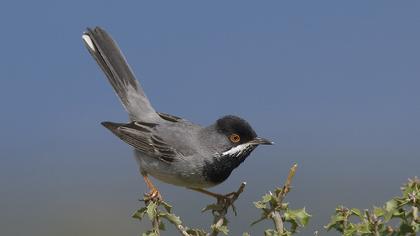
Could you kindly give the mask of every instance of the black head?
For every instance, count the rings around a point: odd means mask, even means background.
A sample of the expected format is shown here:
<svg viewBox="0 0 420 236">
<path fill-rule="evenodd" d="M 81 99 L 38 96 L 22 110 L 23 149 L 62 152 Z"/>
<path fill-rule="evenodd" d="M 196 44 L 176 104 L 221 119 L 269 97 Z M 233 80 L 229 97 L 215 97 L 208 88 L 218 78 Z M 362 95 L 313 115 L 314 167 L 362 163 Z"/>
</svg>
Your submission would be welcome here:
<svg viewBox="0 0 420 236">
<path fill-rule="evenodd" d="M 266 139 L 259 138 L 248 122 L 241 118 L 233 115 L 228 115 L 230 116 L 225 116 L 217 120 L 216 125 L 216 129 L 221 133 L 227 137 L 233 147 L 236 146 L 247 143 L 255 145 L 264 144 L 272 144 L 272 142 Z"/>
<path fill-rule="evenodd" d="M 248 122 L 241 118 L 229 115 L 221 118 L 215 122 L 216 131 L 226 137 L 225 144 L 222 150 L 216 154 L 212 162 L 206 163 L 205 167 L 203 170 L 203 175 L 210 181 L 217 184 L 224 181 L 229 176 L 233 169 L 239 166 L 259 144 L 274 144 L 267 139 L 259 138 Z"/>
<path fill-rule="evenodd" d="M 252 140 L 257 137 L 256 133 L 249 124 L 248 122 L 243 119 L 236 116 L 228 115 L 230 116 L 225 116 L 217 120 L 216 125 L 217 130 L 228 137 L 229 139 L 235 146 L 241 144 L 248 142 Z"/>
</svg>

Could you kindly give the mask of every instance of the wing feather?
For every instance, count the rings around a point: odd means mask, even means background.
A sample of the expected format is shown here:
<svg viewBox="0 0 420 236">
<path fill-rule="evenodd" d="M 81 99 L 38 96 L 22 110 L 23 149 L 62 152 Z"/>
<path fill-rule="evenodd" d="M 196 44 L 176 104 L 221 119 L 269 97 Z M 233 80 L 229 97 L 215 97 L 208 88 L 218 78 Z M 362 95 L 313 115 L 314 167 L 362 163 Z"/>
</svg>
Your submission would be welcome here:
<svg viewBox="0 0 420 236">
<path fill-rule="evenodd" d="M 102 124 L 122 140 L 132 146 L 137 150 L 149 156 L 158 158 L 162 161 L 170 163 L 174 161 L 178 158 L 182 157 L 182 154 L 170 146 L 165 143 L 160 137 L 155 134 L 152 134 L 152 130 L 157 124 L 145 122 L 135 121 L 127 124 L 110 122 L 102 122 Z"/>
</svg>

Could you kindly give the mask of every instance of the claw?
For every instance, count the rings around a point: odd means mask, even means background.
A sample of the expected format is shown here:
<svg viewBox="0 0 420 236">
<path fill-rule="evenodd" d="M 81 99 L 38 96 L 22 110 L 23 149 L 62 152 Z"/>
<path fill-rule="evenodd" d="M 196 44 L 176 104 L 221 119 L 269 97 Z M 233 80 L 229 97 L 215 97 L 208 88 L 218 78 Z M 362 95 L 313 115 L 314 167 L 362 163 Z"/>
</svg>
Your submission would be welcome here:
<svg viewBox="0 0 420 236">
<path fill-rule="evenodd" d="M 240 185 L 239 189 L 235 192 L 232 192 L 224 195 L 216 193 L 211 192 L 201 188 L 190 188 L 190 189 L 207 195 L 216 198 L 217 202 L 217 204 L 223 205 L 225 210 L 226 210 L 230 207 L 232 207 L 232 209 L 235 215 L 237 215 L 236 208 L 234 204 L 234 203 L 243 191 L 246 183 L 244 182 Z"/>
<path fill-rule="evenodd" d="M 233 204 L 235 196 L 235 192 L 234 192 L 223 195 L 219 194 L 215 194 L 218 196 L 215 196 L 218 204 L 231 205 L 236 215 L 236 213 L 235 206 Z"/>
<path fill-rule="evenodd" d="M 145 196 L 144 200 L 146 201 L 150 201 L 157 202 L 164 200 L 163 199 L 159 191 L 155 188 L 156 189 L 152 189 L 149 193 L 145 193 L 144 196 Z"/>
<path fill-rule="evenodd" d="M 147 176 L 148 175 L 145 175 L 143 176 L 146 183 L 146 184 L 150 190 L 150 192 L 143 195 L 145 196 L 144 200 L 147 201 L 152 201 L 156 202 L 161 201 L 163 200 L 161 195 L 157 188 L 156 188 Z"/>
<path fill-rule="evenodd" d="M 224 195 L 216 193 L 211 192 L 201 188 L 189 188 L 195 191 L 197 191 L 213 197 L 217 199 L 218 202 L 228 202 L 232 201 L 233 197 L 235 196 L 236 192 L 232 192 Z"/>
</svg>

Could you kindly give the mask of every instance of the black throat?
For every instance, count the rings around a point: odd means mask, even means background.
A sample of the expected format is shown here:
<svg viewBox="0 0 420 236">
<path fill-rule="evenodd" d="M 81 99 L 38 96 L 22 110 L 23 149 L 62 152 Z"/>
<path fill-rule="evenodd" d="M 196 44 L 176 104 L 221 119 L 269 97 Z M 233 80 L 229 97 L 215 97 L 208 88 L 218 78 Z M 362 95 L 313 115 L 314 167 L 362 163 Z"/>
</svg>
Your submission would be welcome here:
<svg viewBox="0 0 420 236">
<path fill-rule="evenodd" d="M 251 146 L 245 150 L 243 150 L 240 154 L 236 153 L 229 154 L 223 155 L 224 154 L 215 155 L 211 161 L 206 161 L 203 167 L 203 175 L 207 181 L 211 182 L 215 184 L 218 184 L 226 180 L 230 176 L 231 172 L 241 164 L 249 155 L 255 148 L 257 146 Z"/>
</svg>

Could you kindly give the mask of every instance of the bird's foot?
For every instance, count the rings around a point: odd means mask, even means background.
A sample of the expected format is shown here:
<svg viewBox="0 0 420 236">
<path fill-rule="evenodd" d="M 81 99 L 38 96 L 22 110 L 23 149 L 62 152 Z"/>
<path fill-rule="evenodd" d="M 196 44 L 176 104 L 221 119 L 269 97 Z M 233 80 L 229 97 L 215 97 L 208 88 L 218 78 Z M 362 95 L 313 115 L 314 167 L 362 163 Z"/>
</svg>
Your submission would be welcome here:
<svg viewBox="0 0 420 236">
<path fill-rule="evenodd" d="M 156 188 L 147 176 L 148 175 L 143 175 L 143 177 L 147 186 L 150 190 L 150 192 L 146 194 L 144 194 L 144 199 L 147 203 L 147 201 L 160 202 L 163 200 L 161 195 L 157 188 Z"/>
<path fill-rule="evenodd" d="M 237 215 L 236 210 L 234 203 L 238 198 L 239 196 L 243 191 L 245 187 L 246 183 L 244 181 L 240 186 L 237 191 L 226 194 L 220 194 L 211 192 L 201 188 L 190 188 L 190 189 L 213 197 L 217 199 L 217 205 L 222 206 L 222 208 L 226 210 L 230 207 L 231 207 L 236 216 Z"/>
<path fill-rule="evenodd" d="M 227 194 L 222 195 L 224 194 L 219 194 L 215 193 L 214 195 L 215 195 L 214 197 L 216 198 L 218 203 L 227 203 L 227 204 L 231 203 L 235 195 L 235 192 L 232 192 Z"/>
<path fill-rule="evenodd" d="M 216 198 L 218 202 L 227 202 L 231 201 L 236 194 L 236 192 L 232 192 L 227 194 L 224 194 L 214 193 L 201 188 L 189 188 L 191 189 L 207 195 Z"/>
<path fill-rule="evenodd" d="M 144 196 L 144 201 L 148 202 L 150 201 L 157 202 L 161 202 L 163 199 L 159 191 L 155 188 L 154 188 L 152 189 L 151 189 L 149 193 L 145 193 Z"/>
</svg>

